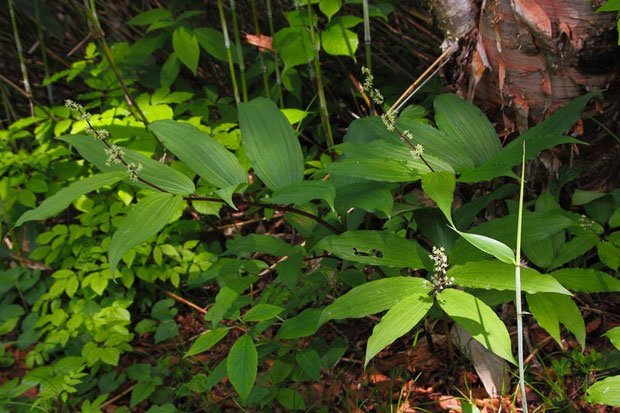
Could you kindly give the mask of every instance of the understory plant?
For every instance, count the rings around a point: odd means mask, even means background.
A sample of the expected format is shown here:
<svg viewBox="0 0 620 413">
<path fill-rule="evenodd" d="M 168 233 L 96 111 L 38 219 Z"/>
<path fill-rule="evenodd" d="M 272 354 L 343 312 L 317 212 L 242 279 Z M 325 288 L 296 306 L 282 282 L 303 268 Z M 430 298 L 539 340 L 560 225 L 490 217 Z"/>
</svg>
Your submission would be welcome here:
<svg viewBox="0 0 620 413">
<path fill-rule="evenodd" d="M 85 47 L 84 58 L 49 78 L 49 83 L 79 79 L 93 90 L 55 106 L 34 105 L 34 116 L 18 120 L 0 133 L 5 156 L 0 159 L 3 254 L 12 264 L 3 264 L 0 279 L 0 364 L 9 368 L 22 351 L 25 373 L 0 385 L 0 405 L 13 409 L 101 411 L 128 395 L 121 408 L 129 411 L 148 400 L 151 411 L 193 411 L 220 403 L 214 388 L 232 386 L 228 407 L 242 409 L 328 410 L 302 390 L 339 364 L 347 353 L 369 371 L 380 353 L 397 341 L 425 336 L 432 343 L 430 323 L 441 326 L 450 358 L 455 357 L 451 335 L 472 338 L 507 369 L 518 371 L 521 406 L 527 412 L 527 388 L 535 387 L 524 358 L 524 325 L 539 325 L 564 352 L 568 336 L 577 347 L 551 366 L 557 377 L 572 375 L 583 382 L 582 394 L 588 403 L 619 405 L 618 355 L 585 354 L 587 330 L 581 310 L 591 295 L 620 292 L 620 192 L 579 191 L 572 184 L 579 174 L 569 167 L 550 179 L 545 192 L 528 191 L 527 164 L 549 148 L 584 143 L 568 134 L 598 91 L 577 98 L 504 146 L 488 118 L 473 104 L 453 94 L 434 93 L 418 104 L 388 106 L 371 73 L 369 19 L 389 15 L 389 5 L 353 4 L 365 18 L 366 78 L 353 93 L 366 104 L 366 116 L 351 121 L 340 141 L 334 138 L 320 56 L 342 56 L 354 68 L 359 35 L 353 30 L 364 21 L 339 1 L 299 2 L 282 16 L 287 25 L 273 34 L 273 47 L 255 50 L 241 44 L 237 16 L 232 15 L 235 43 L 229 42 L 226 21 L 236 8 L 217 3 L 219 30 L 190 23 L 201 10 L 152 9 L 130 19 L 129 26 L 146 28 L 140 44 L 92 42 Z M 182 71 L 197 75 L 203 54 L 229 78 L 234 98 L 209 85 L 198 91 L 188 87 Z M 375 322 L 362 349 L 343 334 L 320 335 L 327 328 L 339 329 L 365 317 Z M 548 403 L 566 399 L 566 390 L 555 384 Z M 620 345 L 617 326 L 604 333 L 617 349 Z M 302 86 L 312 89 L 313 98 L 302 107 Z M 162 67 L 155 73 L 155 52 L 166 52 Z M 93 1 L 85 6 L 94 25 L 97 17 Z M 265 230 L 273 225 L 290 229 L 281 233 Z M 26 395 L 34 386 L 38 392 L 32 399 Z"/>
</svg>

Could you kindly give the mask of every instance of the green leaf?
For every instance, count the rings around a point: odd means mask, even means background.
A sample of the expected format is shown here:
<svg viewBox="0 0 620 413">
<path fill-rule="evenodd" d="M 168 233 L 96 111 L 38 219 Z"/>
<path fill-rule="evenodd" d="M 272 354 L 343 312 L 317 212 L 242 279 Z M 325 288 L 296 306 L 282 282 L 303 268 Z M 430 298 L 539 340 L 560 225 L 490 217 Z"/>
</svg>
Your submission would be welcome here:
<svg viewBox="0 0 620 413">
<path fill-rule="evenodd" d="M 231 383 L 241 398 L 244 399 L 249 395 L 257 376 L 258 356 L 254 343 L 250 336 L 246 334 L 240 337 L 231 348 L 227 358 L 227 371 L 229 379 Z"/>
<path fill-rule="evenodd" d="M 160 120 L 150 124 L 150 128 L 166 147 L 195 172 L 208 182 L 220 188 L 234 186 L 247 182 L 247 175 L 234 154 L 225 149 L 222 144 L 190 124 L 169 120 Z"/>
<path fill-rule="evenodd" d="M 202 48 L 211 56 L 223 62 L 228 62 L 228 56 L 223 33 L 212 28 L 206 27 L 201 27 L 194 30 L 193 32 Z M 231 43 L 230 47 L 233 63 L 239 64 L 235 45 Z"/>
<path fill-rule="evenodd" d="M 308 308 L 294 317 L 287 319 L 278 330 L 277 337 L 283 339 L 292 339 L 309 336 L 315 333 L 323 323 L 320 319 L 322 311 L 320 309 Z"/>
<path fill-rule="evenodd" d="M 374 327 L 373 332 L 368 341 L 366 350 L 365 365 L 378 353 L 397 339 L 407 333 L 425 316 L 432 306 L 434 301 L 425 290 L 418 293 L 406 296 L 399 301 L 384 315 L 379 323 Z"/>
<path fill-rule="evenodd" d="M 334 210 L 334 200 L 336 195 L 336 191 L 333 185 L 328 181 L 304 181 L 282 187 L 275 191 L 271 197 L 262 200 L 274 204 L 294 204 L 298 205 L 305 204 L 315 199 L 320 199 L 325 201 Z"/>
<path fill-rule="evenodd" d="M 342 6 L 342 0 L 321 0 L 319 3 L 319 9 L 329 20 L 339 11 Z"/>
<path fill-rule="evenodd" d="M 160 83 L 161 87 L 165 88 L 169 88 L 173 84 L 177 78 L 180 71 L 180 61 L 173 52 L 168 58 L 161 68 L 160 77 Z"/>
<path fill-rule="evenodd" d="M 296 391 L 291 389 L 280 389 L 277 394 L 276 398 L 279 403 L 285 408 L 289 410 L 306 410 L 306 405 L 304 401 L 302 396 Z"/>
<path fill-rule="evenodd" d="M 616 247 L 613 243 L 604 241 L 606 242 L 599 242 L 597 245 L 597 250 L 599 258 L 604 264 L 615 271 L 617 271 L 620 264 L 620 248 Z"/>
<path fill-rule="evenodd" d="M 345 28 L 341 25 L 329 25 L 328 28 L 321 33 L 321 41 L 323 49 L 327 54 L 334 55 L 343 55 L 355 58 L 355 53 L 359 44 L 359 40 L 357 34 L 354 32 Z"/>
<path fill-rule="evenodd" d="M 14 226 L 17 227 L 28 221 L 39 220 L 43 220 L 54 216 L 66 208 L 76 199 L 83 195 L 98 189 L 106 185 L 112 184 L 126 178 L 128 174 L 120 172 L 111 172 L 95 175 L 91 177 L 83 179 L 73 183 L 67 187 L 62 189 L 52 196 L 43 201 L 37 208 L 25 212 L 18 220 Z"/>
<path fill-rule="evenodd" d="M 422 189 L 432 200 L 436 202 L 438 206 L 452 225 L 452 229 L 456 231 L 462 237 L 478 249 L 494 256 L 501 261 L 508 263 L 514 263 L 514 253 L 510 248 L 501 242 L 489 237 L 460 231 L 454 227 L 451 214 L 451 208 L 455 186 L 455 176 L 447 172 L 432 172 L 423 176 L 422 181 Z"/>
<path fill-rule="evenodd" d="M 620 350 L 620 327 L 616 327 L 607 331 L 604 335 L 605 336 L 610 340 L 616 349 Z"/>
<path fill-rule="evenodd" d="M 608 377 L 595 383 L 586 392 L 586 396 L 585 400 L 590 403 L 603 404 L 613 406 L 620 406 L 620 375 Z"/>
<path fill-rule="evenodd" d="M 120 224 L 112 238 L 109 249 L 109 261 L 111 274 L 114 274 L 115 269 L 122 256 L 133 247 L 146 241 L 162 229 L 170 220 L 178 210 L 183 202 L 183 197 L 164 193 L 153 193 L 139 201 L 127 215 Z"/>
<path fill-rule="evenodd" d="M 307 374 L 310 378 L 316 381 L 320 379 L 320 358 L 318 354 L 315 350 L 306 350 L 301 352 L 296 355 L 296 359 L 297 363 L 301 368 L 303 372 Z"/>
<path fill-rule="evenodd" d="M 283 307 L 267 304 L 260 303 L 253 307 L 246 312 L 243 317 L 243 322 L 258 322 L 267 320 L 271 319 L 275 317 L 285 310 Z"/>
<path fill-rule="evenodd" d="M 593 201 L 603 197 L 607 194 L 601 192 L 589 191 L 577 189 L 573 194 L 571 202 L 574 206 L 584 205 Z"/>
<path fill-rule="evenodd" d="M 296 248 L 282 240 L 273 236 L 265 234 L 252 234 L 245 236 L 239 236 L 232 240 L 228 241 L 226 255 L 237 255 L 243 253 L 259 252 L 275 256 L 288 256 L 296 254 Z"/>
<path fill-rule="evenodd" d="M 394 267 L 406 267 L 414 269 L 424 268 L 423 256 L 425 260 L 428 254 L 416 241 L 403 238 L 396 235 L 381 231 L 348 231 L 342 234 L 325 237 L 313 247 L 315 251 L 326 250 L 343 259 L 370 265 L 382 265 Z"/>
<path fill-rule="evenodd" d="M 601 292 L 620 292 L 620 280 L 606 273 L 592 269 L 572 268 L 568 268 L 555 271 L 549 274 L 570 290 L 577 291 L 581 291 L 594 293 Z"/>
<path fill-rule="evenodd" d="M 569 241 L 562 244 L 558 249 L 556 254 L 548 268 L 553 269 L 563 265 L 572 260 L 575 259 L 584 254 L 595 246 L 600 240 L 597 235 L 590 231 L 584 231 L 583 233 L 578 235 Z"/>
<path fill-rule="evenodd" d="M 256 276 L 246 276 L 244 277 L 234 279 L 221 287 L 216 296 L 215 303 L 205 316 L 205 320 L 212 321 L 213 327 L 216 327 L 226 314 L 235 301 L 252 283 L 256 281 Z"/>
<path fill-rule="evenodd" d="M 541 293 L 537 294 L 527 294 L 527 301 L 530 311 L 533 315 L 540 326 L 544 329 L 554 338 L 561 348 L 563 348 L 560 332 L 559 323 L 563 324 L 569 331 L 573 333 L 583 350 L 585 348 L 586 330 L 585 323 L 581 314 L 575 302 L 569 297 L 563 295 L 550 293 Z"/>
<path fill-rule="evenodd" d="M 174 320 L 166 320 L 161 322 L 160 322 L 156 329 L 154 336 L 154 340 L 155 344 L 159 343 L 173 337 L 176 337 L 179 333 L 179 328 L 177 324 Z"/>
<path fill-rule="evenodd" d="M 371 182 L 363 182 L 345 185 L 337 188 L 335 202 L 335 207 L 339 212 L 344 213 L 351 208 L 359 208 L 367 212 L 372 213 L 382 212 L 390 218 L 394 204 L 394 198 L 390 190 L 383 185 Z"/>
<path fill-rule="evenodd" d="M 446 217 L 451 224 L 452 222 L 452 216 L 451 211 L 456 181 L 454 175 L 447 172 L 431 172 L 423 175 L 421 182 L 423 191 L 434 201 Z"/>
<path fill-rule="evenodd" d="M 130 407 L 133 408 L 138 404 L 145 400 L 155 391 L 156 385 L 151 380 L 146 382 L 141 382 L 137 383 L 133 389 L 130 400 Z"/>
<path fill-rule="evenodd" d="M 454 283 L 466 287 L 472 288 L 515 291 L 515 265 L 492 260 L 485 261 L 476 261 L 461 265 L 454 266 L 448 270 L 447 275 L 455 279 Z M 538 293 L 542 292 L 557 293 L 571 295 L 556 279 L 547 274 L 541 274 L 532 268 L 521 267 L 521 287 L 523 291 L 530 293 Z"/>
<path fill-rule="evenodd" d="M 216 344 L 226 336 L 231 327 L 224 327 L 220 328 L 217 328 L 206 332 L 199 337 L 192 345 L 184 357 L 188 357 L 205 352 L 206 351 Z"/>
<path fill-rule="evenodd" d="M 141 26 L 139 25 L 149 25 L 157 21 L 161 20 L 172 19 L 172 14 L 169 10 L 159 8 L 155 8 L 144 12 L 137 15 L 130 19 L 128 23 L 131 25 Z"/>
<path fill-rule="evenodd" d="M 186 175 L 160 162 L 147 158 L 139 153 L 126 148 L 122 148 L 125 154 L 124 159 L 128 162 L 132 162 L 138 164 L 142 164 L 143 168 L 138 175 L 145 180 L 161 188 L 174 194 L 187 195 L 194 193 L 195 187 L 192 180 Z M 120 171 L 126 172 L 126 168 L 122 165 L 116 164 L 109 166 L 106 165 L 107 159 L 106 148 L 103 142 L 87 135 L 64 135 L 58 138 L 72 145 L 78 151 L 81 156 L 94 165 L 103 172 Z M 128 184 L 142 188 L 153 189 L 153 188 L 139 181 L 133 181 L 127 178 L 125 180 Z"/>
<path fill-rule="evenodd" d="M 526 140 L 526 159 L 532 159 L 541 151 L 561 143 L 574 142 L 581 142 L 573 138 L 558 136 L 567 132 L 579 118 L 586 105 L 593 96 L 600 95 L 600 91 L 594 91 L 575 99 L 570 103 L 557 110 L 550 116 L 507 145 L 499 153 L 479 167 L 463 173 L 459 178 L 460 182 L 471 182 L 489 181 L 497 176 L 508 175 L 512 167 L 522 162 L 522 142 Z"/>
<path fill-rule="evenodd" d="M 612 228 L 620 227 L 620 207 L 618 207 L 609 219 L 609 227 Z"/>
<path fill-rule="evenodd" d="M 620 11 L 620 0 L 607 0 L 605 3 L 596 10 L 596 13 L 601 12 Z"/>
<path fill-rule="evenodd" d="M 312 41 L 310 32 L 307 27 L 299 26 L 294 27 L 290 27 L 279 30 L 273 37 L 273 46 L 280 56 L 286 67 L 292 67 L 308 63 L 314 58 L 316 52 L 313 49 Z"/>
<path fill-rule="evenodd" d="M 303 182 L 303 158 L 300 144 L 286 118 L 278 109 L 274 102 L 265 98 L 257 98 L 247 103 L 239 104 L 239 122 L 244 144 L 249 158 L 256 173 L 266 186 L 274 191 L 291 184 Z"/>
<path fill-rule="evenodd" d="M 364 178 L 369 180 L 387 182 L 407 182 L 419 179 L 420 175 L 414 170 L 405 164 L 400 162 L 381 159 L 355 159 L 345 158 L 331 164 L 322 171 L 332 174 L 353 177 Z"/>
<path fill-rule="evenodd" d="M 196 75 L 200 52 L 198 41 L 195 35 L 183 26 L 178 26 L 175 30 L 172 36 L 172 44 L 175 54 L 179 59 L 183 63 Z"/>
<path fill-rule="evenodd" d="M 512 354 L 510 338 L 508 331 L 503 323 L 491 308 L 482 301 L 472 295 L 460 290 L 450 288 L 442 291 L 437 296 L 437 300 L 440 306 L 453 320 L 467 331 L 471 336 L 482 344 L 486 348 L 499 356 L 512 363 L 516 364 Z"/>
<path fill-rule="evenodd" d="M 324 309 L 321 315 L 321 321 L 325 322 L 331 319 L 359 318 L 384 311 L 394 306 L 408 296 L 422 296 L 430 291 L 426 284 L 424 279 L 413 277 L 399 277 L 401 276 L 381 279 L 365 283 L 354 288 L 342 296 L 338 298 L 331 304 Z"/>
<path fill-rule="evenodd" d="M 447 133 L 450 137 L 453 145 L 469 155 L 476 165 L 480 165 L 494 157 L 502 148 L 496 132 L 492 125 L 483 113 L 471 103 L 453 94 L 444 94 L 436 97 L 434 101 L 435 114 L 435 120 L 439 129 Z"/>
</svg>

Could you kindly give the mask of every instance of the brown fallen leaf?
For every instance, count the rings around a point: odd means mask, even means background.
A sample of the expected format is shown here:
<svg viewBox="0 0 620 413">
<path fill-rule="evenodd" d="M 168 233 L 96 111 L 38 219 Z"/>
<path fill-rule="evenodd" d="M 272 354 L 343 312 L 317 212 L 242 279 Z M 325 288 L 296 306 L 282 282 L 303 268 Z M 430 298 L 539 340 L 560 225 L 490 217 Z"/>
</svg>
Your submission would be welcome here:
<svg viewBox="0 0 620 413">
<path fill-rule="evenodd" d="M 250 34 L 251 33 L 246 33 L 246 42 L 251 45 L 258 47 L 260 51 L 264 51 L 268 50 L 269 51 L 274 52 L 273 45 L 272 46 L 273 40 L 271 36 Z"/>
</svg>

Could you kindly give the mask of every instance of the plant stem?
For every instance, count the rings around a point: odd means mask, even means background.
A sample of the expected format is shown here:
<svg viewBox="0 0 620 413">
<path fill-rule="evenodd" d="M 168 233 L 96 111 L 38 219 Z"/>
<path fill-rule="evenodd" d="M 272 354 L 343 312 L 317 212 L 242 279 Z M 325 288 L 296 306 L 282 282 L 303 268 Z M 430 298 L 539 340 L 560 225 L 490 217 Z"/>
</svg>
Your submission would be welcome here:
<svg viewBox="0 0 620 413">
<path fill-rule="evenodd" d="M 4 76 L 0 74 L 0 80 L 1 80 L 14 89 L 29 100 L 32 104 L 38 107 L 48 116 L 53 120 L 56 121 L 56 119 L 53 114 L 50 113 L 46 108 L 46 107 L 39 103 L 33 96 L 22 89 L 10 80 Z"/>
<path fill-rule="evenodd" d="M 274 61 L 276 77 L 277 91 L 278 91 L 279 107 L 282 108 L 284 104 L 283 99 L 282 84 L 280 71 L 279 66 L 279 57 L 277 52 L 274 47 Z M 274 34 L 273 15 L 271 5 L 271 0 L 266 0 L 267 12 L 271 37 L 273 38 Z"/>
<path fill-rule="evenodd" d="M 270 99 L 271 97 L 271 93 L 267 74 L 267 70 L 263 56 L 263 55 L 260 49 L 258 49 L 259 60 L 260 62 L 262 75 L 266 97 Z M 258 15 L 256 7 L 256 3 L 255 0 L 251 0 L 251 6 L 253 18 L 254 28 L 255 33 L 257 36 L 261 36 L 261 32 L 258 20 Z"/>
<path fill-rule="evenodd" d="M 23 56 L 23 51 L 22 46 L 17 27 L 17 24 L 14 11 L 13 0 L 8 0 L 9 10 L 10 16 L 14 37 L 16 47 L 18 54 L 19 61 L 25 92 L 30 96 L 32 96 L 32 91 L 29 80 L 25 60 Z M 34 107 L 33 102 L 29 100 L 31 115 L 34 116 Z"/>
<path fill-rule="evenodd" d="M 122 89 L 126 100 L 132 111 L 135 118 L 143 122 L 148 129 L 149 122 L 142 110 L 139 107 L 131 95 L 127 86 L 124 81 L 120 71 L 117 66 L 113 57 L 110 49 L 105 39 L 103 31 L 99 22 L 95 7 L 94 0 L 91 0 L 91 4 L 89 5 L 87 0 L 84 0 L 84 3 L 91 27 L 91 35 L 98 43 L 103 52 L 105 57 Z"/>
<path fill-rule="evenodd" d="M 321 120 L 326 133 L 328 148 L 330 150 L 334 143 L 331 127 L 329 121 L 329 114 L 327 108 L 325 96 L 322 79 L 319 57 L 319 49 L 316 41 L 313 21 L 312 16 L 312 5 L 308 0 L 307 4 L 312 46 L 314 54 L 313 58 L 317 82 L 317 86 L 319 98 Z"/>
<path fill-rule="evenodd" d="M 42 25 L 40 19 L 40 8 L 39 6 L 40 0 L 34 0 L 35 16 L 37 24 L 37 36 L 39 41 L 41 52 L 44 68 L 44 80 L 47 80 L 49 77 L 49 68 L 46 49 L 42 29 Z M 48 100 L 50 104 L 53 104 L 53 94 L 52 85 L 48 84 L 46 87 L 48 95 Z"/>
<path fill-rule="evenodd" d="M 522 222 L 524 199 L 525 150 L 525 141 L 523 141 L 523 152 L 521 176 L 517 231 L 516 251 L 515 270 L 515 291 L 517 324 L 518 344 L 519 381 L 522 397 L 522 412 L 528 413 L 527 398 L 525 387 L 524 367 L 523 344 L 523 325 L 522 321 L 523 311 L 522 313 L 520 267 L 521 269 L 521 248 Z"/>
<path fill-rule="evenodd" d="M 247 90 L 247 86 L 245 74 L 245 66 L 240 38 L 238 22 L 235 3 L 235 0 L 230 0 L 230 6 L 232 18 L 233 28 L 235 38 L 235 42 L 239 67 L 240 73 L 241 86 L 243 99 L 244 102 L 247 102 L 248 97 Z"/>
<path fill-rule="evenodd" d="M 227 57 L 229 65 L 229 69 L 236 103 L 239 104 L 240 102 L 239 92 L 237 82 L 232 55 L 230 41 L 228 33 L 226 19 L 223 8 L 221 0 L 218 0 L 218 9 L 225 43 L 225 47 L 227 51 Z"/>
<path fill-rule="evenodd" d="M 365 51 L 366 57 L 366 67 L 370 70 L 372 70 L 371 47 L 370 21 L 369 17 L 369 13 L 368 0 L 363 0 L 363 8 L 364 30 Z"/>
</svg>

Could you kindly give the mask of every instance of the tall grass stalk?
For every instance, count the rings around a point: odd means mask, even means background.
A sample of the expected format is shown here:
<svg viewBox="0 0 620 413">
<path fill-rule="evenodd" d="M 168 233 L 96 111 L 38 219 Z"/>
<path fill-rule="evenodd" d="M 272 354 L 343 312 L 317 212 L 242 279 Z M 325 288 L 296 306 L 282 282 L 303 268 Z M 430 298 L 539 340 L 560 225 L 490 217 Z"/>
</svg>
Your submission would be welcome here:
<svg viewBox="0 0 620 413">
<path fill-rule="evenodd" d="M 222 3 L 222 0 L 217 1 L 220 19 L 225 43 L 225 47 L 227 52 L 227 58 L 229 65 L 229 69 L 236 103 L 239 104 L 240 102 L 239 91 L 235 71 L 232 55 L 229 35 L 228 34 L 226 19 Z"/>
<path fill-rule="evenodd" d="M 364 30 L 365 51 L 366 63 L 366 67 L 370 70 L 372 70 L 371 47 L 370 21 L 369 16 L 369 11 L 368 0 L 363 0 L 363 8 Z"/>
<path fill-rule="evenodd" d="M 274 62 L 276 78 L 276 83 L 278 95 L 279 105 L 282 109 L 284 104 L 283 101 L 282 83 L 279 65 L 279 59 L 278 52 L 274 49 Z M 267 14 L 269 23 L 270 35 L 273 39 L 274 35 L 273 12 L 272 14 L 271 0 L 266 0 Z"/>
<path fill-rule="evenodd" d="M 44 69 L 45 80 L 49 79 L 49 66 L 47 56 L 47 51 L 45 45 L 40 15 L 40 0 L 35 0 L 34 3 L 35 13 L 35 17 L 37 24 L 37 36 L 39 41 L 41 52 Z M 49 103 L 52 104 L 53 102 L 53 90 L 51 84 L 47 84 L 46 87 L 48 98 Z"/>
<path fill-rule="evenodd" d="M 522 397 L 522 412 L 528 413 L 526 390 L 525 389 L 524 366 L 523 341 L 523 332 L 521 292 L 521 247 L 522 225 L 524 198 L 525 155 L 525 141 L 523 141 L 523 152 L 521 176 L 517 234 L 516 247 L 515 274 L 515 295 L 517 322 L 518 348 L 519 381 Z"/>
<path fill-rule="evenodd" d="M 311 39 L 314 56 L 313 58 L 319 98 L 320 112 L 321 120 L 326 133 L 328 148 L 330 150 L 334 143 L 331 127 L 329 121 L 329 114 L 327 108 L 325 95 L 323 85 L 320 65 L 319 56 L 319 48 L 316 40 L 316 36 L 314 28 L 312 12 L 312 4 L 307 0 L 308 15 L 311 34 Z"/>
<path fill-rule="evenodd" d="M 270 99 L 271 97 L 271 93 L 269 85 L 269 82 L 267 74 L 267 70 L 262 52 L 258 49 L 259 60 L 261 68 L 262 75 L 266 97 Z M 253 16 L 254 30 L 256 35 L 260 36 L 261 34 L 255 0 L 251 0 L 251 7 Z"/>
<path fill-rule="evenodd" d="M 22 78 L 25 92 L 32 97 L 32 91 L 24 58 L 22 46 L 17 26 L 14 10 L 13 0 L 8 0 L 9 10 L 10 17 L 14 36 L 15 43 L 18 54 L 19 63 L 22 74 Z M 29 101 L 30 111 L 34 117 L 34 106 L 32 102 L 33 101 Z"/>
<path fill-rule="evenodd" d="M 247 92 L 247 84 L 245 74 L 245 66 L 240 38 L 238 22 L 235 3 L 235 0 L 230 0 L 230 4 L 235 42 L 238 61 L 239 66 L 241 86 L 243 99 L 244 102 L 247 102 L 248 97 Z"/>
<path fill-rule="evenodd" d="M 143 122 L 147 129 L 149 122 L 143 111 L 142 111 L 133 98 L 113 57 L 111 50 L 104 37 L 104 33 L 99 22 L 94 0 L 84 0 L 84 4 L 87 16 L 92 38 L 96 40 L 120 85 L 126 100 L 135 118 Z"/>
</svg>

